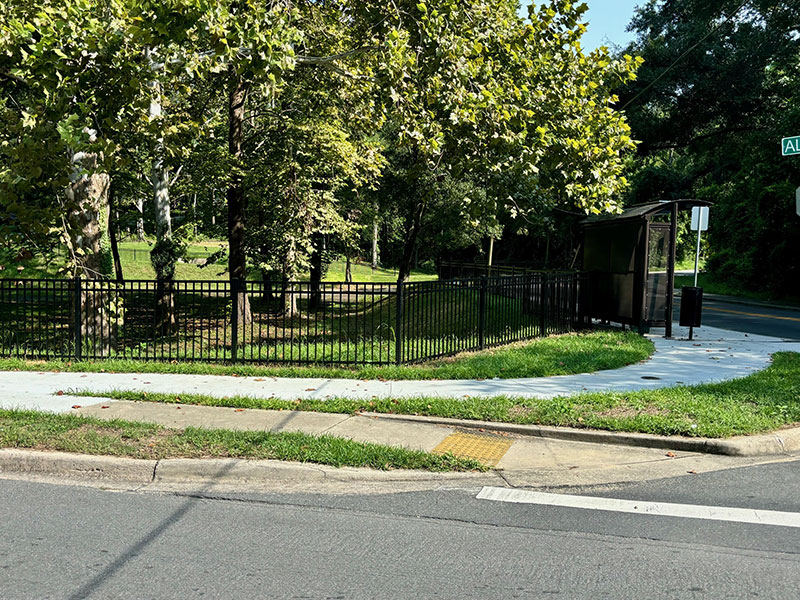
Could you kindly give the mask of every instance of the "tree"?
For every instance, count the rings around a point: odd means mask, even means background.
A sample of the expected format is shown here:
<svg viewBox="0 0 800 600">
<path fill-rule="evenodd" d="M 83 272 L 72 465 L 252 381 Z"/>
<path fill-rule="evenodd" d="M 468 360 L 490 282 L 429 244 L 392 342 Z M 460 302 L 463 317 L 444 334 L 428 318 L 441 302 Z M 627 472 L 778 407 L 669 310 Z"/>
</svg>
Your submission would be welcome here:
<svg viewBox="0 0 800 600">
<path fill-rule="evenodd" d="M 800 40 L 796 34 L 800 7 L 790 3 L 762 0 L 744 3 L 734 0 L 672 0 L 662 3 L 648 3 L 638 10 L 630 26 L 638 37 L 627 51 L 641 54 L 646 59 L 639 78 L 620 95 L 639 145 L 631 170 L 631 201 L 665 198 L 696 197 L 714 201 L 709 232 L 711 255 L 706 265 L 715 277 L 745 287 L 767 289 L 780 294 L 800 294 L 800 226 L 793 209 L 793 190 L 800 178 L 800 164 L 791 158 L 780 158 L 779 138 L 791 134 L 799 121 L 797 84 L 800 79 Z"/>
<path fill-rule="evenodd" d="M 397 144 L 409 148 L 413 164 L 407 171 L 409 179 L 467 177 L 480 182 L 486 191 L 484 204 L 470 203 L 466 210 L 473 222 L 494 221 L 512 193 L 506 184 L 515 179 L 530 179 L 538 190 L 536 204 L 550 198 L 555 202 L 589 211 L 614 210 L 616 194 L 627 184 L 622 176 L 622 155 L 633 147 L 624 118 L 612 109 L 613 89 L 633 76 L 638 61 L 630 57 L 612 61 L 603 50 L 584 55 L 578 42 L 585 27 L 578 22 L 587 6 L 557 0 L 538 9 L 530 8 L 528 24 L 516 15 L 516 3 L 505 0 L 435 0 L 431 2 L 401 2 L 382 24 L 387 42 L 381 58 L 381 76 L 388 96 L 390 119 Z M 429 187 L 422 187 L 405 218 L 406 241 L 399 267 L 399 281 L 405 280 L 430 197 Z M 522 212 L 536 207 L 512 202 L 510 208 Z"/>
</svg>

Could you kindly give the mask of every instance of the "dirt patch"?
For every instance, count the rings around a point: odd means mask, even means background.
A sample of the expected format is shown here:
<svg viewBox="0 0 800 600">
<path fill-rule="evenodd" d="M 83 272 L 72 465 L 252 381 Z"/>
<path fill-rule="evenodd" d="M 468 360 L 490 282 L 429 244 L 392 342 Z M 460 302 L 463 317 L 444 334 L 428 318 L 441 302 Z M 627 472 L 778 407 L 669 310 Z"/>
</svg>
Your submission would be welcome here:
<svg viewBox="0 0 800 600">
<path fill-rule="evenodd" d="M 650 406 L 640 409 L 625 405 L 621 405 L 602 411 L 595 412 L 595 415 L 599 417 L 622 418 L 633 418 L 641 415 L 654 416 L 668 416 L 672 414 L 669 411 Z"/>
<path fill-rule="evenodd" d="M 514 405 L 508 409 L 508 414 L 513 420 L 520 419 L 527 417 L 536 412 L 536 408 L 519 405 Z"/>
</svg>

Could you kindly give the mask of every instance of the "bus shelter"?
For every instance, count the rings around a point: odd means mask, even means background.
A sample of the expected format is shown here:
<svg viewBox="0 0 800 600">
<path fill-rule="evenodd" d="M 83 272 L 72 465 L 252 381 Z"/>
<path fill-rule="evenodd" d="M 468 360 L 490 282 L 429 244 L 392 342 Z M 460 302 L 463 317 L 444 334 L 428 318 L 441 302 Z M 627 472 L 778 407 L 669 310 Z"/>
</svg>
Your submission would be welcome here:
<svg viewBox="0 0 800 600">
<path fill-rule="evenodd" d="M 709 201 L 682 199 L 634 205 L 615 215 L 600 215 L 589 217 L 582 222 L 583 242 L 583 270 L 589 274 L 588 297 L 584 298 L 582 303 L 590 318 L 636 326 L 642 333 L 653 327 L 665 327 L 667 337 L 671 337 L 674 294 L 675 248 L 679 212 L 698 206 L 710 206 Z"/>
</svg>

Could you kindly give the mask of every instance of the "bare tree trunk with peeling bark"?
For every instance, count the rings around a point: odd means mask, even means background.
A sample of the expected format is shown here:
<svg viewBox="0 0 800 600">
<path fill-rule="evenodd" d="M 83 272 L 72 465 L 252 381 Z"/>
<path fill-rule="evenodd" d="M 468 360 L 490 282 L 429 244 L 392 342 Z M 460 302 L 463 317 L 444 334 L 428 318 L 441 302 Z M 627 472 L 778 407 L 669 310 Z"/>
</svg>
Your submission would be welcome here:
<svg viewBox="0 0 800 600">
<path fill-rule="evenodd" d="M 111 274 L 112 258 L 107 244 L 110 209 L 109 202 L 110 178 L 107 173 L 98 172 L 98 155 L 91 153 L 78 152 L 73 155 L 74 172 L 66 192 L 69 208 L 66 221 L 72 254 L 75 259 L 75 274 L 85 278 L 81 293 L 81 314 L 80 323 L 74 323 L 74 327 L 80 327 L 82 338 L 93 354 L 104 356 L 109 355 L 116 341 L 112 321 L 110 290 L 98 282 Z"/>
<path fill-rule="evenodd" d="M 245 227 L 246 205 L 242 177 L 238 172 L 232 176 L 227 192 L 228 214 L 229 270 L 232 291 L 236 280 L 246 281 Z M 228 110 L 229 122 L 228 132 L 229 152 L 235 163 L 242 156 L 243 128 L 246 102 L 250 86 L 232 67 L 229 71 L 230 82 Z M 238 297 L 235 305 L 238 311 L 238 323 L 247 325 L 252 319 L 249 299 L 245 291 L 237 291 Z"/>
<path fill-rule="evenodd" d="M 139 214 L 137 218 L 136 227 L 136 232 L 137 240 L 141 242 L 145 240 L 144 217 L 143 218 L 144 208 L 144 197 L 140 197 L 136 199 L 136 208 Z"/>
<path fill-rule="evenodd" d="M 379 240 L 378 236 L 379 232 L 379 227 L 377 211 L 376 209 L 376 213 L 373 219 L 372 242 L 372 256 L 371 265 L 372 269 L 376 269 L 378 267 L 379 259 Z"/>
<path fill-rule="evenodd" d="M 156 273 L 156 328 L 163 336 L 171 333 L 177 328 L 173 287 L 174 272 L 177 261 L 177 247 L 172 237 L 171 209 L 169 191 L 170 184 L 168 167 L 164 162 L 164 145 L 163 138 L 159 138 L 156 145 L 151 176 L 155 212 L 156 242 L 151 251 L 151 262 Z M 162 114 L 161 99 L 161 86 L 155 78 L 149 85 L 153 91 L 149 109 L 150 119 L 158 119 Z M 146 58 L 154 70 L 155 66 L 151 49 L 146 48 Z"/>
</svg>

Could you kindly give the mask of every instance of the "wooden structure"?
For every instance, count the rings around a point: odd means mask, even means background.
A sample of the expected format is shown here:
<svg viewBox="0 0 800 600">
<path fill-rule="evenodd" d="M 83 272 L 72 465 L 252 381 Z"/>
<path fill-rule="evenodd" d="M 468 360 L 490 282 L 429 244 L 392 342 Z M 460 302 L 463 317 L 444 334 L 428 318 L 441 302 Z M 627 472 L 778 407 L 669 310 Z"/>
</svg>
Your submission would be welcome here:
<svg viewBox="0 0 800 600">
<path fill-rule="evenodd" d="M 581 301 L 591 318 L 635 326 L 643 332 L 652 327 L 666 327 L 666 336 L 671 338 L 674 288 L 675 253 L 678 213 L 696 206 L 710 206 L 709 201 L 682 199 L 635 205 L 616 215 L 597 215 L 583 221 L 583 270 L 589 274 L 588 296 Z"/>
</svg>

